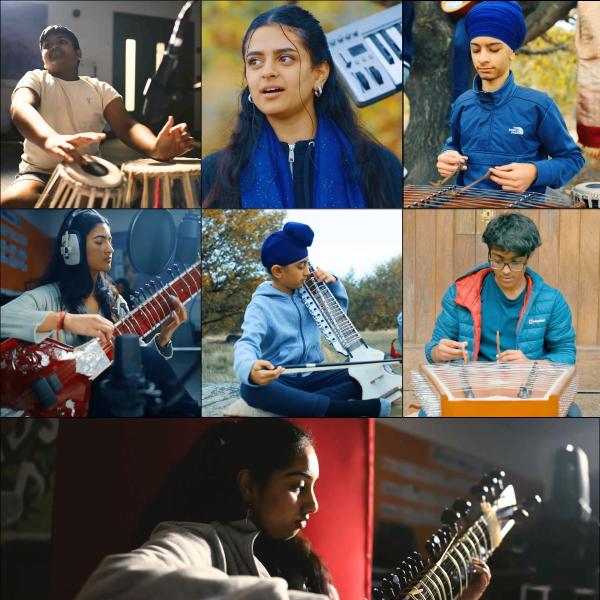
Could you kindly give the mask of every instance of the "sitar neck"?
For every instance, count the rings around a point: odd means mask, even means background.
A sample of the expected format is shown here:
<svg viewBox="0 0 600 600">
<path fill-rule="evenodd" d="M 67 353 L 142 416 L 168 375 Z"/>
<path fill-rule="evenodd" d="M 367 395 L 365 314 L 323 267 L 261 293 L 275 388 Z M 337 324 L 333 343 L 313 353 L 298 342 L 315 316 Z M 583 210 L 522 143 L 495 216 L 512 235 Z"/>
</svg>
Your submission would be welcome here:
<svg viewBox="0 0 600 600">
<path fill-rule="evenodd" d="M 317 281 L 314 275 L 314 269 L 309 262 L 309 269 L 310 273 L 303 287 L 305 291 L 316 307 L 323 321 L 319 320 L 317 315 L 313 314 L 319 326 L 324 332 L 328 340 L 332 334 L 344 349 L 346 354 L 351 355 L 353 350 L 366 344 L 359 333 L 325 282 Z M 302 297 L 306 304 L 307 299 Z"/>
<path fill-rule="evenodd" d="M 115 324 L 115 335 L 132 334 L 143 337 L 167 320 L 172 311 L 169 296 L 175 296 L 183 303 L 197 294 L 201 286 L 201 269 L 199 260 L 182 273 L 160 288 L 133 309 L 124 317 Z"/>
</svg>

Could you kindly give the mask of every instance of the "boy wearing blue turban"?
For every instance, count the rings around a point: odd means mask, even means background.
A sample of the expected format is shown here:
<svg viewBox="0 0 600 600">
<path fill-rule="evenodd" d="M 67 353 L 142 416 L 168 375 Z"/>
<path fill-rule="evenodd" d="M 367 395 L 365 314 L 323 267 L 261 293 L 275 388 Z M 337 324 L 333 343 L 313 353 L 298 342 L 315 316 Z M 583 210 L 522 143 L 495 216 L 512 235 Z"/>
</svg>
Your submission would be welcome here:
<svg viewBox="0 0 600 600">
<path fill-rule="evenodd" d="M 451 135 L 438 158 L 437 169 L 444 178 L 458 171 L 457 185 L 466 185 L 481 178 L 491 169 L 491 176 L 479 183 L 478 187 L 521 193 L 528 191 L 544 193 L 546 187 L 558 188 L 562 186 L 581 170 L 585 161 L 578 146 L 569 134 L 562 116 L 553 100 L 545 93 L 517 86 L 510 68 L 516 51 L 524 43 L 526 32 L 525 20 L 519 3 L 512 1 L 485 1 L 474 6 L 466 16 L 465 24 L 470 43 L 472 61 L 477 72 L 472 89 L 461 95 L 453 105 L 451 116 Z"/>
<path fill-rule="evenodd" d="M 389 416 L 391 401 L 383 399 L 361 400 L 361 386 L 350 377 L 346 369 L 286 375 L 283 367 L 278 365 L 322 362 L 324 358 L 321 351 L 320 330 L 298 294 L 309 274 L 308 261 L 308 247 L 312 244 L 314 233 L 310 227 L 302 223 L 287 222 L 282 230 L 270 235 L 263 244 L 261 251 L 261 261 L 271 276 L 271 281 L 261 283 L 254 293 L 245 313 L 242 326 L 243 334 L 234 349 L 234 369 L 241 382 L 240 396 L 251 406 L 286 416 Z M 326 283 L 344 311 L 348 310 L 348 298 L 343 285 L 336 277 L 318 268 L 314 272 L 315 279 Z"/>
</svg>

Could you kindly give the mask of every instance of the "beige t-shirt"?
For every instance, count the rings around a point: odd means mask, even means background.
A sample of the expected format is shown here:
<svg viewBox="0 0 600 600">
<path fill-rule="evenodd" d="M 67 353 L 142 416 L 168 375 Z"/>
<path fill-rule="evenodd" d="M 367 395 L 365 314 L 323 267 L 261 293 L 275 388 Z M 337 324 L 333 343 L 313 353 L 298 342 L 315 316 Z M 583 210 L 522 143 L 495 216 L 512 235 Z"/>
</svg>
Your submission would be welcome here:
<svg viewBox="0 0 600 600">
<path fill-rule="evenodd" d="M 20 88 L 28 88 L 39 94 L 40 100 L 39 113 L 56 132 L 66 135 L 87 132 L 102 132 L 106 124 L 103 112 L 109 103 L 121 96 L 112 86 L 95 78 L 81 76 L 76 81 L 67 81 L 54 77 L 45 70 L 36 69 L 25 74 L 17 84 L 13 93 Z M 61 159 L 46 152 L 26 138 L 19 168 L 20 173 L 31 171 L 51 173 Z M 99 155 L 99 142 L 77 149 L 81 153 Z"/>
</svg>

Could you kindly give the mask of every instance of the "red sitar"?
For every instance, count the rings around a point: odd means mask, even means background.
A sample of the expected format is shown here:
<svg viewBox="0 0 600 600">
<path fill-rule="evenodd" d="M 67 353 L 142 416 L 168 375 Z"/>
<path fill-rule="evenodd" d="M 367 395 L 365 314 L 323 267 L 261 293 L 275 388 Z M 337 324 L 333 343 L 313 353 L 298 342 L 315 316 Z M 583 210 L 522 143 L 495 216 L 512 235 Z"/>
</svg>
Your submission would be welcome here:
<svg viewBox="0 0 600 600">
<path fill-rule="evenodd" d="M 0 401 L 2 407 L 23 412 L 23 416 L 47 417 L 77 416 L 87 416 L 88 412 L 92 382 L 113 363 L 113 343 L 102 344 L 96 337 L 75 348 L 48 337 L 38 345 L 14 339 L 8 339 L 0 344 Z M 166 321 L 171 312 L 168 296 L 175 296 L 183 303 L 197 294 L 201 286 L 200 262 L 197 262 L 172 280 L 115 324 L 114 335 L 131 334 L 143 337 Z"/>
</svg>

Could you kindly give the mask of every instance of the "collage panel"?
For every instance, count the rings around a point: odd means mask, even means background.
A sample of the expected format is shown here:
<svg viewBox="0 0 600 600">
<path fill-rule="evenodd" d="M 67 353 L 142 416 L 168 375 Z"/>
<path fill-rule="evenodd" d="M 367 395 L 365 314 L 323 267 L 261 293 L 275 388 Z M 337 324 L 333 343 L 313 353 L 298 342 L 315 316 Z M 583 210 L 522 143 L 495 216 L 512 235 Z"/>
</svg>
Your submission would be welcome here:
<svg viewBox="0 0 600 600">
<path fill-rule="evenodd" d="M 402 187 L 401 146 L 401 102 L 402 68 L 401 5 L 395 1 L 384 7 L 377 3 L 361 1 L 313 2 L 238 1 L 211 0 L 202 2 L 203 50 L 202 146 L 203 158 L 202 198 L 204 208 L 300 209 L 305 208 L 401 208 Z"/>
<path fill-rule="evenodd" d="M 404 1 L 403 6 L 403 37 L 410 69 L 405 81 L 404 140 L 404 164 L 408 172 L 404 193 L 404 208 L 537 208 L 598 208 L 600 193 L 599 89 L 597 82 L 598 67 L 594 49 L 598 43 L 599 3 L 595 2 L 552 4 L 541 2 L 420 2 Z"/>
<path fill-rule="evenodd" d="M 71 7 L 68 2 L 4 2 L 2 8 L 3 71 L 2 76 L 2 208 L 142 207 L 187 208 L 199 207 L 200 177 L 200 17 L 196 2 L 159 1 L 150 3 L 131 2 L 126 9 L 118 2 L 87 2 L 85 9 Z"/>
<path fill-rule="evenodd" d="M 598 419 L 455 419 L 433 420 L 385 419 L 57 419 L 39 418 L 2 420 L 3 567 L 2 590 L 5 597 L 92 600 L 103 598 L 233 598 L 310 600 L 405 597 L 514 599 L 545 594 L 564 600 L 593 597 L 598 575 Z"/>
<path fill-rule="evenodd" d="M 401 416 L 401 356 L 400 347 L 402 247 L 401 211 L 265 210 L 203 210 L 203 303 L 202 307 L 203 351 L 202 403 L 204 416 Z"/>
<path fill-rule="evenodd" d="M 7 250 L 0 268 L 2 285 L 1 330 L 1 408 L 3 417 L 101 417 L 200 416 L 200 260 L 200 211 L 175 210 L 9 209 L 2 211 L 2 245 Z"/>
<path fill-rule="evenodd" d="M 599 416 L 600 371 L 599 303 L 600 273 L 600 212 L 553 210 L 460 209 L 449 211 L 404 211 L 404 416 L 557 416 Z"/>
</svg>

